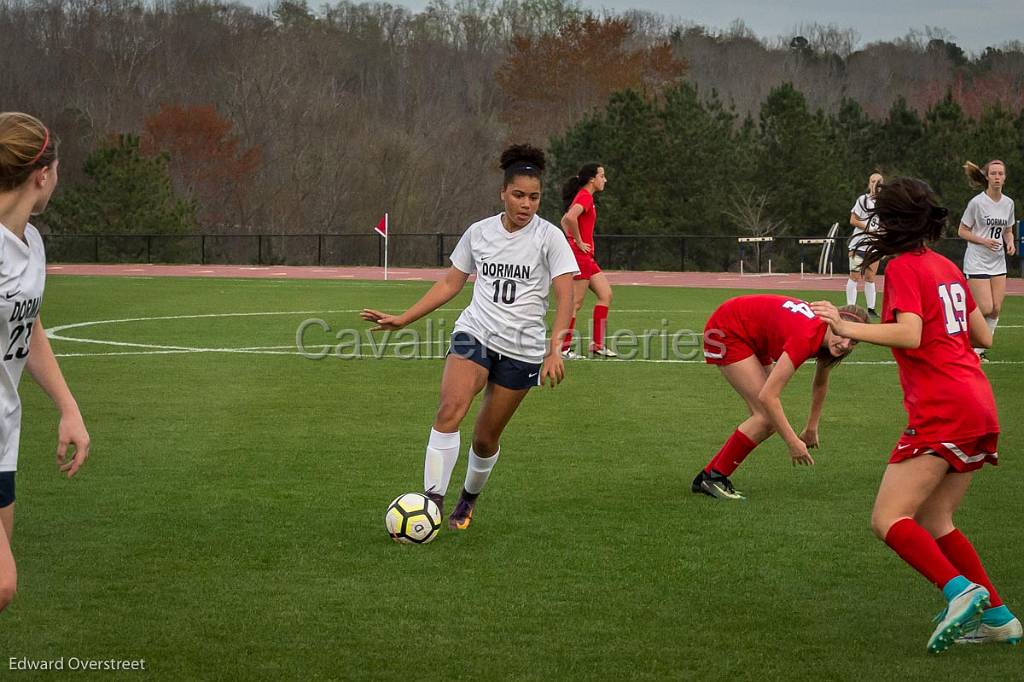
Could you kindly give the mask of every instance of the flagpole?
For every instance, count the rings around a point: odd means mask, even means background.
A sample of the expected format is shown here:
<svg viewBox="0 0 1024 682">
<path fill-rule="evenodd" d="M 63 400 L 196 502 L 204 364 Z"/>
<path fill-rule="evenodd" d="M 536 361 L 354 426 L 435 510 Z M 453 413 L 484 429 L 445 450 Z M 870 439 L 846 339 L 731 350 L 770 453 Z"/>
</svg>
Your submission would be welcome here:
<svg viewBox="0 0 1024 682">
<path fill-rule="evenodd" d="M 384 247 L 384 280 L 388 281 L 388 244 L 389 236 L 388 213 L 385 213 L 384 219 L 385 227 L 385 234 L 384 238 L 385 242 Z"/>
</svg>

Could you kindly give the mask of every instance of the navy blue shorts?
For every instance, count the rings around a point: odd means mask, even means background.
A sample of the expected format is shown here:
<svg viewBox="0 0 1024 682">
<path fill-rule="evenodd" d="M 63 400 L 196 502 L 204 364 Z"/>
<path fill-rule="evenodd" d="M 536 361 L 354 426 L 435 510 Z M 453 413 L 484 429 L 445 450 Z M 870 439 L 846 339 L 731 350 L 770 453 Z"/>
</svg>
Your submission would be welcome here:
<svg viewBox="0 0 1024 682">
<path fill-rule="evenodd" d="M 998 274 L 965 274 L 965 279 L 973 279 L 977 280 L 984 279 L 990 279 L 996 277 L 1005 277 L 1007 273 L 1003 272 Z"/>
<path fill-rule="evenodd" d="M 466 332 L 454 332 L 448 354 L 464 358 L 472 361 L 488 370 L 488 382 L 513 390 L 527 389 L 539 385 L 541 365 L 524 362 L 500 354 L 488 348 L 474 337 Z"/>
<path fill-rule="evenodd" d="M 0 472 L 0 508 L 7 507 L 15 502 L 15 471 L 7 471 L 5 472 Z"/>
</svg>

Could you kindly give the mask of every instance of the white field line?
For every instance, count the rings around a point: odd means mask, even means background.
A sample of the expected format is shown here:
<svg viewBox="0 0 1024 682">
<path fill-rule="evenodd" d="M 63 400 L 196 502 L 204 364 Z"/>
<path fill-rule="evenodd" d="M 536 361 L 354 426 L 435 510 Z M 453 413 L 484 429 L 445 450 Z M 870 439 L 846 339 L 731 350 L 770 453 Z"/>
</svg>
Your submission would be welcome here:
<svg viewBox="0 0 1024 682">
<path fill-rule="evenodd" d="M 284 355 L 308 357 L 313 350 L 325 350 L 341 344 L 311 344 L 305 347 L 307 351 L 292 350 L 295 346 L 268 346 L 233 348 L 229 347 L 200 347 L 116 341 L 70 337 L 59 334 L 65 330 L 102 325 L 133 322 L 240 317 L 295 315 L 317 315 L 361 312 L 360 308 L 333 310 L 253 312 L 243 313 L 225 313 L 127 318 L 83 322 L 54 326 L 47 330 L 47 335 L 51 340 L 138 349 L 144 350 L 88 353 L 58 353 L 56 357 L 108 357 L 122 355 L 144 355 L 210 353 Z M 402 346 L 412 349 L 422 347 L 441 346 L 445 343 L 439 338 L 416 342 L 404 341 L 374 344 L 370 347 L 378 349 L 368 354 L 362 353 L 356 356 L 346 353 L 346 359 L 393 359 L 402 360 L 417 359 L 421 360 L 442 359 L 444 355 L 408 357 L 388 356 L 379 351 L 384 348 Z M 601 361 L 610 364 L 623 364 L 635 362 L 667 364 L 705 364 L 702 359 L 673 359 L 633 358 L 629 359 Z M 647 330 L 654 333 L 637 334 L 634 338 L 641 339 L 662 337 L 679 333 L 675 332 Z M 847 360 L 844 364 L 861 365 L 887 365 L 896 364 L 893 360 L 877 361 L 859 361 Z M 647 309 L 643 310 L 623 310 L 618 312 L 693 312 L 684 310 L 668 310 Z M 994 365 L 1020 365 L 1023 361 L 1001 361 L 995 360 L 985 364 Z M 1024 325 L 1004 325 L 1003 329 L 1024 329 Z M 441 308 L 442 312 L 461 311 L 461 308 Z M 579 341 L 588 341 L 591 337 L 579 336 Z M 691 332 L 695 336 L 701 332 Z"/>
</svg>

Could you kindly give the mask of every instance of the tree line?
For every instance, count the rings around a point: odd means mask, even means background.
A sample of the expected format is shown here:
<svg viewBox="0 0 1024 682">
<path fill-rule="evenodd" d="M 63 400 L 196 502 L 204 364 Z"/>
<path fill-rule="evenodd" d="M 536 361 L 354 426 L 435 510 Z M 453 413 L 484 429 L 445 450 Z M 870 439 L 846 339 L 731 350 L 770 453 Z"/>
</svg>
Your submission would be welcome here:
<svg viewBox="0 0 1024 682">
<path fill-rule="evenodd" d="M 511 140 L 543 145 L 553 156 L 544 215 L 558 218 L 557 186 L 583 161 L 601 160 L 612 178 L 602 199 L 601 231 L 623 233 L 809 232 L 845 217 L 871 170 L 912 173 L 927 178 L 958 213 L 971 193 L 958 169 L 965 159 L 1003 158 L 1009 165 L 1011 196 L 1016 169 L 1024 170 L 1024 49 L 1019 43 L 992 47 L 977 55 L 966 54 L 947 32 L 932 30 L 861 47 L 854 32 L 831 26 L 801 26 L 799 39 L 760 39 L 739 23 L 720 33 L 646 13 L 592 14 L 568 0 L 434 0 L 422 13 L 383 3 L 340 2 L 314 11 L 304 1 L 285 0 L 268 12 L 207 0 L 0 0 L 0 97 L 5 107 L 30 111 L 49 123 L 62 138 L 62 186 L 44 227 L 60 232 L 363 233 L 387 210 L 396 233 L 456 232 L 497 206 L 497 153 Z"/>
</svg>

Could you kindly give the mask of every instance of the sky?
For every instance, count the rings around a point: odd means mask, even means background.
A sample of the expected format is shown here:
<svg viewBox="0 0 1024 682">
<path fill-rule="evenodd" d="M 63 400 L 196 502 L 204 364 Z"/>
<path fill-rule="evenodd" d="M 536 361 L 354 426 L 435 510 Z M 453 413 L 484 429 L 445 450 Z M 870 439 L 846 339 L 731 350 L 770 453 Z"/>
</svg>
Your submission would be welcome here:
<svg viewBox="0 0 1024 682">
<path fill-rule="evenodd" d="M 792 36 L 800 23 L 837 24 L 841 29 L 854 28 L 860 36 L 860 45 L 900 37 L 912 29 L 923 32 L 926 27 L 939 27 L 949 32 L 961 48 L 968 52 L 980 53 L 988 46 L 997 46 L 1011 40 L 1024 41 L 1024 0 L 889 0 L 873 3 L 850 0 L 794 0 L 783 2 L 765 0 L 582 0 L 582 6 L 598 10 L 605 8 L 618 12 L 633 9 L 646 10 L 716 29 L 727 29 L 734 20 L 740 19 L 760 37 L 771 39 L 781 35 Z M 390 0 L 394 4 L 401 4 L 419 12 L 426 6 L 426 0 Z M 319 4 L 315 1 L 309 1 L 311 8 Z"/>
</svg>

